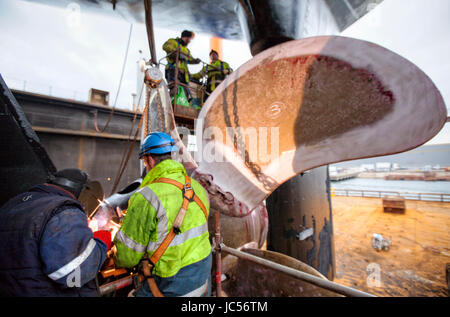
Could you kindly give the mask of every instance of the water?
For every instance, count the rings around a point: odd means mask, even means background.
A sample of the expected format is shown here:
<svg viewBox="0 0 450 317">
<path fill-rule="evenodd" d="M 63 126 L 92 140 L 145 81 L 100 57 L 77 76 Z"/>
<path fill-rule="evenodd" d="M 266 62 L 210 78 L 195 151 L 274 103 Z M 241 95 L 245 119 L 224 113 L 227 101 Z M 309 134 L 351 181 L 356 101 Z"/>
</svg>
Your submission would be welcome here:
<svg viewBox="0 0 450 317">
<path fill-rule="evenodd" d="M 341 181 L 331 181 L 331 187 L 337 189 L 369 190 L 382 191 L 406 192 L 421 193 L 443 193 L 450 194 L 450 182 L 446 181 L 416 181 L 394 180 L 374 179 L 355 178 Z"/>
</svg>

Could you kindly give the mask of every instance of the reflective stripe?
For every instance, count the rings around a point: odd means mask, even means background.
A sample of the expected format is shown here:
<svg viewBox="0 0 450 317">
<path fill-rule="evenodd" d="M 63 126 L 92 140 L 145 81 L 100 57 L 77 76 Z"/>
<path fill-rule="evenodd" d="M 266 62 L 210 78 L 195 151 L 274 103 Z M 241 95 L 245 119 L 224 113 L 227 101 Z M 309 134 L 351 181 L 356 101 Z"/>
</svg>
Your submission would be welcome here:
<svg viewBox="0 0 450 317">
<path fill-rule="evenodd" d="M 92 238 L 83 252 L 71 261 L 56 271 L 47 276 L 53 280 L 57 280 L 67 275 L 74 270 L 84 262 L 89 256 L 92 252 L 96 245 L 96 241 Z"/>
<path fill-rule="evenodd" d="M 154 242 L 150 241 L 149 246 L 154 244 L 158 246 L 162 243 L 168 234 L 167 223 L 168 223 L 167 214 L 165 209 L 162 203 L 156 194 L 148 187 L 145 187 L 138 191 L 138 192 L 144 196 L 144 197 L 156 211 L 156 214 L 158 221 L 157 229 L 158 233 L 158 241 Z"/>
<path fill-rule="evenodd" d="M 175 236 L 175 237 L 170 245 L 171 246 L 173 246 L 181 244 L 188 240 L 202 235 L 203 234 L 208 231 L 208 226 L 206 222 L 203 225 L 192 228 L 186 231 Z"/>
<path fill-rule="evenodd" d="M 206 280 L 206 281 L 203 285 L 196 289 L 188 293 L 181 296 L 179 297 L 200 297 L 205 294 L 206 294 L 208 286 L 208 280 Z"/>
<path fill-rule="evenodd" d="M 208 231 L 208 226 L 206 222 L 204 224 L 190 229 L 186 231 L 175 236 L 170 245 L 170 246 L 174 246 L 179 245 L 185 242 L 190 239 L 200 236 L 206 232 Z M 159 244 L 160 243 L 154 242 L 150 242 L 147 248 L 147 251 L 151 252 L 156 250 L 158 248 Z"/>
<path fill-rule="evenodd" d="M 127 247 L 135 251 L 140 252 L 145 252 L 146 246 L 140 244 L 136 242 L 132 239 L 127 236 L 123 231 L 119 230 L 116 235 L 117 240 L 118 240 L 124 244 Z"/>
</svg>

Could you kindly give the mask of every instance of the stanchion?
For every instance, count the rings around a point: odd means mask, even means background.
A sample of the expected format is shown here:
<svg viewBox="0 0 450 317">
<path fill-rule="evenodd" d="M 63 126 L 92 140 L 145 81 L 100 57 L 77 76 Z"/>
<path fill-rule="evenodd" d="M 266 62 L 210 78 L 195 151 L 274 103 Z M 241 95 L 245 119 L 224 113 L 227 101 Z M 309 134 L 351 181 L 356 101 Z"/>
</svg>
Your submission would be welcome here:
<svg viewBox="0 0 450 317">
<path fill-rule="evenodd" d="M 215 224 L 215 247 L 214 251 L 215 251 L 216 271 L 215 275 L 216 277 L 216 287 L 217 297 L 223 297 L 222 287 L 221 282 L 222 268 L 221 247 L 220 221 L 220 212 L 216 211 L 214 216 Z"/>
</svg>

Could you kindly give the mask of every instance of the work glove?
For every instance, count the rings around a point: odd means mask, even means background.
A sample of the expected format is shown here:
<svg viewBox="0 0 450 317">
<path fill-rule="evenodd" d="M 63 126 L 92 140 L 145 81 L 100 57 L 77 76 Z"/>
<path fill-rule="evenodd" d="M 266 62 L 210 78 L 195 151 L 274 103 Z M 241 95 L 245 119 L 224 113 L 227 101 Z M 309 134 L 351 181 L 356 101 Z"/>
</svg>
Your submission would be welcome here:
<svg viewBox="0 0 450 317">
<path fill-rule="evenodd" d="M 96 238 L 100 240 L 106 244 L 108 252 L 111 249 L 112 245 L 112 236 L 110 231 L 106 230 L 99 230 L 94 232 L 94 238 Z"/>
<path fill-rule="evenodd" d="M 194 59 L 192 59 L 194 60 L 189 63 L 191 64 L 198 64 L 202 61 L 198 58 Z"/>
<path fill-rule="evenodd" d="M 224 69 L 223 72 L 223 74 L 227 75 L 231 73 L 230 72 L 229 69 Z"/>
</svg>

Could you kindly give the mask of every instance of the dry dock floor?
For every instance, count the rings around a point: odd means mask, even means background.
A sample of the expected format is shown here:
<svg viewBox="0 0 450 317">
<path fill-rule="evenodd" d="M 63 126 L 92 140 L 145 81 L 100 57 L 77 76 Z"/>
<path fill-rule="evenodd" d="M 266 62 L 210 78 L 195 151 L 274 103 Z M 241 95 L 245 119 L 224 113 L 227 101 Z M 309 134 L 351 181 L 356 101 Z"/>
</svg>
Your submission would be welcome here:
<svg viewBox="0 0 450 317">
<path fill-rule="evenodd" d="M 426 202 L 406 200 L 406 214 L 383 213 L 381 198 L 342 197 L 332 197 L 333 216 L 335 239 L 336 271 L 336 282 L 368 292 L 378 296 L 450 296 L 447 288 L 445 270 L 446 263 L 450 263 L 450 203 Z M 379 233 L 393 241 L 389 251 L 376 251 L 371 245 L 372 233 Z"/>
</svg>

